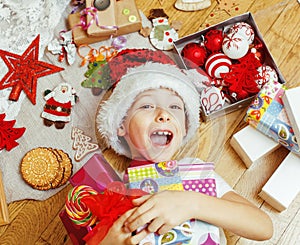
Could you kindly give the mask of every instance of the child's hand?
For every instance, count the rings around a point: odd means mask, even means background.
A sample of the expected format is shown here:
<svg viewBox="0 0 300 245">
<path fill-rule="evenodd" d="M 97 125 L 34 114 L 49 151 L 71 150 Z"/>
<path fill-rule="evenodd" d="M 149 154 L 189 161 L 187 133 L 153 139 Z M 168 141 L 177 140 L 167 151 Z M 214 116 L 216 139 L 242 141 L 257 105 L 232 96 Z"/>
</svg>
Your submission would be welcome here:
<svg viewBox="0 0 300 245">
<path fill-rule="evenodd" d="M 149 234 L 149 232 L 145 231 L 143 231 L 136 235 L 132 236 L 132 232 L 127 229 L 125 229 L 124 224 L 128 217 L 130 217 L 135 210 L 135 208 L 128 211 L 124 214 L 117 220 L 114 223 L 105 237 L 101 242 L 100 245 L 112 245 L 110 244 L 127 245 L 138 244 L 141 240 Z"/>
<path fill-rule="evenodd" d="M 147 232 L 158 232 L 159 234 L 163 234 L 167 232 L 174 227 L 182 223 L 191 218 L 188 208 L 189 201 L 185 199 L 182 191 L 163 191 L 152 195 L 148 195 L 138 198 L 133 201 L 134 205 L 138 206 L 133 213 L 127 220 L 125 226 L 130 231 L 134 231 L 140 227 L 148 223 Z"/>
</svg>

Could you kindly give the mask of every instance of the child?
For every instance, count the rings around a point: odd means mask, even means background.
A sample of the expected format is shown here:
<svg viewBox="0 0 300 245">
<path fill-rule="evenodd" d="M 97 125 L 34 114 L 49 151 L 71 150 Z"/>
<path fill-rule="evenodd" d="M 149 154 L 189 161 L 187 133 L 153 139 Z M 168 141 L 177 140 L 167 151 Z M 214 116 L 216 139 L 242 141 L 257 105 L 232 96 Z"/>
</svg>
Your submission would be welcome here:
<svg viewBox="0 0 300 245">
<path fill-rule="evenodd" d="M 144 65 L 130 69 L 121 79 L 116 86 L 110 98 L 101 105 L 96 120 L 97 127 L 102 136 L 116 153 L 134 159 L 130 166 L 162 161 L 171 160 L 176 151 L 194 135 L 199 126 L 199 94 L 187 74 L 172 65 L 153 63 L 148 63 Z M 174 227 L 190 219 L 198 219 L 233 232 L 240 236 L 255 240 L 265 240 L 270 238 L 273 232 L 272 223 L 269 217 L 262 211 L 253 205 L 230 188 L 220 176 L 216 175 L 216 182 L 218 193 L 217 197 L 208 196 L 197 192 L 183 191 L 165 191 L 139 198 L 134 201 L 135 208 L 122 215 L 113 225 L 101 244 L 137 244 L 150 233 L 156 232 L 160 234 L 164 234 Z M 135 234 L 134 231 L 148 223 L 147 228 Z M 224 233 L 221 233 L 221 244 L 226 244 Z"/>
</svg>

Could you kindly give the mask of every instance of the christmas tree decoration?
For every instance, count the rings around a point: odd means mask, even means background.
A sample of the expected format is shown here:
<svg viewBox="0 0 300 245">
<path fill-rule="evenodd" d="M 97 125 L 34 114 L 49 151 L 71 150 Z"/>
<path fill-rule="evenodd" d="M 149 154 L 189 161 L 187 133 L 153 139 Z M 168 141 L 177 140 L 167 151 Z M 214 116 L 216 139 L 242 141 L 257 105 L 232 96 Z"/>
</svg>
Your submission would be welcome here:
<svg viewBox="0 0 300 245">
<path fill-rule="evenodd" d="M 208 75 L 212 77 L 213 78 L 221 78 L 221 74 L 224 74 L 229 72 L 232 64 L 231 60 L 225 55 L 222 53 L 214 53 L 216 54 L 211 54 L 208 58 L 205 64 L 205 70 L 207 71 Z"/>
<path fill-rule="evenodd" d="M 71 134 L 71 138 L 73 139 L 73 149 L 76 150 L 74 157 L 74 158 L 76 161 L 80 161 L 85 156 L 89 153 L 90 153 L 97 150 L 99 148 L 98 144 L 90 142 L 92 138 L 84 134 L 84 132 L 76 127 L 73 127 Z"/>
<path fill-rule="evenodd" d="M 15 141 L 23 135 L 26 129 L 27 128 L 21 127 L 23 128 L 14 128 L 14 126 L 16 122 L 16 120 L 6 121 L 4 121 L 6 114 L 0 114 L 0 150 L 3 150 L 5 147 L 7 151 L 9 151 L 20 144 Z"/>
<path fill-rule="evenodd" d="M 255 35 L 254 32 L 253 28 L 248 23 L 244 22 L 237 22 L 239 23 L 235 23 L 230 29 L 229 32 L 232 33 L 236 33 L 244 37 L 247 41 L 249 45 L 253 43 Z"/>
<path fill-rule="evenodd" d="M 71 120 L 70 116 L 72 107 L 76 102 L 77 97 L 75 91 L 70 84 L 66 83 L 61 83 L 52 91 L 46 89 L 44 98 L 46 101 L 41 117 L 44 118 L 44 125 L 50 127 L 53 123 L 57 129 L 63 129 L 66 123 Z"/>
<path fill-rule="evenodd" d="M 7 74 L 4 76 L 0 82 L 0 90 L 5 88 L 12 87 L 12 90 L 9 97 L 9 100 L 16 101 L 18 100 L 22 89 L 33 104 L 36 104 L 36 94 L 37 78 L 48 75 L 64 70 L 64 69 L 42 61 L 38 61 L 39 53 L 39 42 L 40 36 L 38 35 L 33 41 L 22 55 L 14 54 L 0 49 L 0 55 L 7 66 L 8 70 Z"/>
<path fill-rule="evenodd" d="M 238 34 L 233 32 L 234 33 L 230 33 L 224 37 L 222 45 L 222 49 L 225 55 L 232 59 L 237 59 L 241 58 L 246 55 L 249 49 L 249 45 L 247 39 L 244 37 Z"/>
<path fill-rule="evenodd" d="M 207 52 L 204 46 L 201 46 L 200 44 L 193 42 L 185 45 L 182 50 L 181 53 L 182 56 L 192 62 L 198 66 L 202 66 L 204 64 L 207 57 Z"/>
<path fill-rule="evenodd" d="M 221 51 L 222 47 L 223 37 L 223 32 L 220 30 L 213 29 L 209 31 L 205 34 L 205 47 L 210 51 L 213 53 Z"/>
</svg>

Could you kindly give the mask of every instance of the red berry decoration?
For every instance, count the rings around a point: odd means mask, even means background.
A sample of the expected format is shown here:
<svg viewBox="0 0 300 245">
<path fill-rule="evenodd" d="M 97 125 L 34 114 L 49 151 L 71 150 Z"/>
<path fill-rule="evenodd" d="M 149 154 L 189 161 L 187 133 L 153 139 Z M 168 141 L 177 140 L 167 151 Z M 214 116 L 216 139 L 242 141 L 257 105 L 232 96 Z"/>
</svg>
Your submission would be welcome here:
<svg viewBox="0 0 300 245">
<path fill-rule="evenodd" d="M 185 58 L 189 60 L 199 66 L 200 66 L 204 65 L 207 55 L 207 53 L 206 48 L 197 43 L 192 42 L 194 43 L 189 43 L 185 45 L 181 52 L 181 55 Z"/>
<path fill-rule="evenodd" d="M 223 35 L 222 31 L 220 30 L 209 30 L 205 35 L 205 47 L 210 51 L 213 53 L 220 51 L 222 49 Z"/>
</svg>

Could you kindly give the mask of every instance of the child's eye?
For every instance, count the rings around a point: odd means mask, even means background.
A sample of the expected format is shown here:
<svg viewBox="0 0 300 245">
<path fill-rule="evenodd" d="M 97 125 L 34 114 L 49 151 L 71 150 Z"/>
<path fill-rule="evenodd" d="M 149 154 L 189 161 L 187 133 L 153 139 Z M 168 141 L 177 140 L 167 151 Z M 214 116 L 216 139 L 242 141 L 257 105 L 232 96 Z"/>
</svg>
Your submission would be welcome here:
<svg viewBox="0 0 300 245">
<path fill-rule="evenodd" d="M 146 105 L 143 105 L 139 108 L 144 109 L 149 109 L 154 108 L 154 106 L 149 104 L 144 104 Z"/>
<path fill-rule="evenodd" d="M 180 106 L 176 105 L 170 105 L 171 110 L 172 109 L 181 110 L 182 108 Z"/>
</svg>

